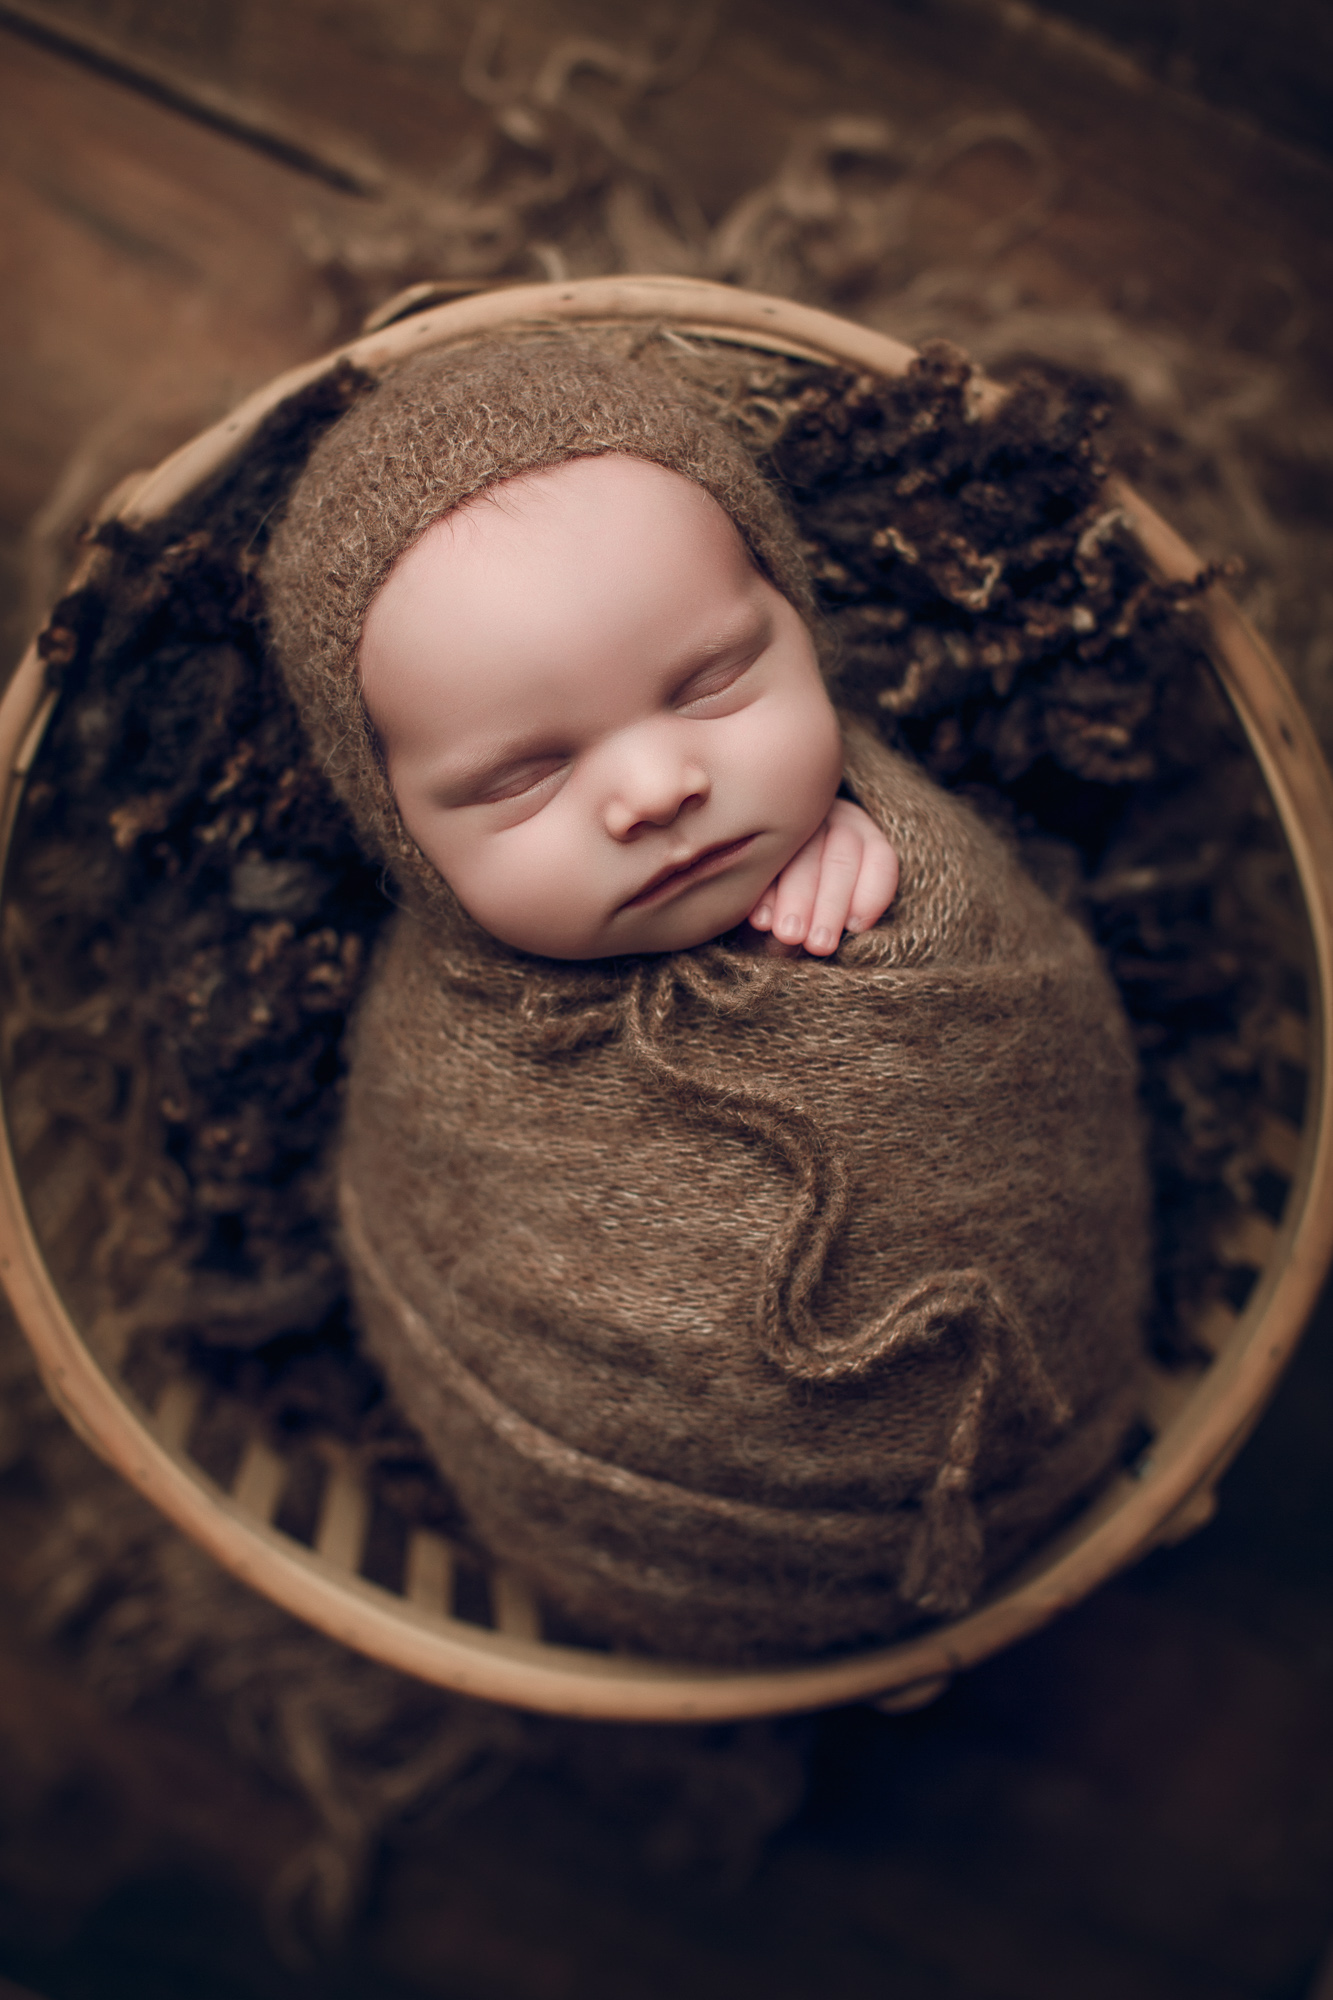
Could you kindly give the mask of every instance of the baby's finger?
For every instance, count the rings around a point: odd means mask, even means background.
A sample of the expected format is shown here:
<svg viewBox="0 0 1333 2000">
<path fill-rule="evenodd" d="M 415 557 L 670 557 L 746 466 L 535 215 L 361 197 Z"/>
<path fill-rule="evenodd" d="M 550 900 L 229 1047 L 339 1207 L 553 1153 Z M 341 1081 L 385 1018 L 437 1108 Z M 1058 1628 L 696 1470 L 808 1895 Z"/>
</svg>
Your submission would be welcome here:
<svg viewBox="0 0 1333 2000">
<path fill-rule="evenodd" d="M 755 906 L 750 912 L 746 921 L 755 931 L 766 932 L 771 931 L 774 921 L 774 906 L 776 898 L 777 884 L 776 879 L 765 891 Z"/>
<path fill-rule="evenodd" d="M 769 933 L 765 940 L 765 955 L 785 958 L 795 956 L 799 951 L 799 945 L 782 943 L 771 933 L 774 920 L 774 905 L 776 898 L 777 884 L 776 879 L 764 893 L 746 920 L 750 928 L 760 933 Z"/>
<path fill-rule="evenodd" d="M 845 921 L 845 929 L 858 933 L 869 928 L 879 920 L 892 902 L 898 887 L 900 869 L 897 851 L 877 833 L 877 839 L 864 847 L 854 891 Z"/>
<path fill-rule="evenodd" d="M 783 869 L 774 885 L 772 931 L 775 938 L 786 944 L 799 944 L 806 938 L 820 878 L 821 858 L 825 843 L 825 829 L 821 827 Z"/>
<path fill-rule="evenodd" d="M 821 856 L 818 884 L 805 940 L 805 950 L 813 955 L 828 955 L 836 949 L 846 925 L 862 867 L 865 841 L 860 828 L 842 816 L 830 815 Z"/>
</svg>

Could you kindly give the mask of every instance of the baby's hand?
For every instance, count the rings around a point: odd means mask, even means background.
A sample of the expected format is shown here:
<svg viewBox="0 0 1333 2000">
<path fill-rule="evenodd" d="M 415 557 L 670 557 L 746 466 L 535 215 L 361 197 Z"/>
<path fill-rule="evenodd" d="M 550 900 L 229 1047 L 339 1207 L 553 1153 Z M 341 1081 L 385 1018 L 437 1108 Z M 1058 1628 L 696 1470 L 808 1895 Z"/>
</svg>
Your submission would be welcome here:
<svg viewBox="0 0 1333 2000">
<path fill-rule="evenodd" d="M 844 930 L 860 933 L 878 921 L 896 893 L 899 871 L 898 854 L 864 811 L 847 800 L 836 799 L 824 823 L 779 874 L 748 917 L 754 930 L 770 933 L 768 952 L 790 955 L 802 946 L 811 955 L 829 955 L 837 948 Z"/>
</svg>

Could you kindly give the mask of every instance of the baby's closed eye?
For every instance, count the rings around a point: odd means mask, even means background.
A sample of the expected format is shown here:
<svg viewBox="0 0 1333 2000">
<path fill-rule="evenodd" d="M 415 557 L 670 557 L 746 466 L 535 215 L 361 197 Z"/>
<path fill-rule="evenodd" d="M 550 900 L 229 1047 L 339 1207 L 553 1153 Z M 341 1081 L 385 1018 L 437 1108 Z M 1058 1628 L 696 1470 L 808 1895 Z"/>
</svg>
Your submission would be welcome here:
<svg viewBox="0 0 1333 2000">
<path fill-rule="evenodd" d="M 543 786 L 566 770 L 570 761 L 567 755 L 552 755 L 531 759 L 491 775 L 474 790 L 466 802 L 478 804 L 503 803 L 520 797 Z"/>
<path fill-rule="evenodd" d="M 711 666 L 693 675 L 673 696 L 672 706 L 679 711 L 703 710 L 706 714 L 708 705 L 731 691 L 741 681 L 754 663 L 756 655 L 752 653 L 741 659 Z"/>
<path fill-rule="evenodd" d="M 722 712 L 729 712 L 724 698 L 740 685 L 774 641 L 773 619 L 765 612 L 752 609 L 750 615 L 720 639 L 716 647 L 670 692 L 669 705 L 680 713 L 698 712 L 706 718 L 712 705 L 719 704 Z"/>
</svg>

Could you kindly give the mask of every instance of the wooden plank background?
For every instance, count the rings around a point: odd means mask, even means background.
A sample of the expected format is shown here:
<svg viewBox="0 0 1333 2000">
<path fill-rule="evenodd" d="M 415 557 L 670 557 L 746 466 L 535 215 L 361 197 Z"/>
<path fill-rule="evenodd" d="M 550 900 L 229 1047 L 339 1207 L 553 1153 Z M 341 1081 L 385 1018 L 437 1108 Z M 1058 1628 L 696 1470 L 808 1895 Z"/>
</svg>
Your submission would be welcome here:
<svg viewBox="0 0 1333 2000">
<path fill-rule="evenodd" d="M 828 118 L 886 120 L 916 148 L 985 118 L 993 137 L 940 174 L 892 258 L 821 289 L 817 230 L 796 279 L 812 295 L 909 335 L 966 322 L 947 275 L 990 288 L 976 331 L 1027 326 L 1034 345 L 1105 331 L 1184 382 L 1196 356 L 1213 441 L 1171 445 L 1144 478 L 1211 551 L 1244 550 L 1249 596 L 1333 736 L 1333 598 L 1324 552 L 1333 488 L 1333 265 L 1327 8 L 1069 0 L 1054 15 L 980 0 L 736 0 L 713 22 L 700 12 L 694 64 L 654 96 L 583 74 L 532 143 L 532 93 L 511 93 L 507 140 L 476 77 L 478 9 L 456 0 L 0 0 L 0 612 L 14 653 L 91 504 L 127 470 L 153 460 L 269 375 L 349 335 L 373 303 L 416 278 L 640 268 L 681 253 L 673 198 L 706 267 L 742 204 Z M 170 1693 L 122 1716 L 81 1681 L 77 1643 L 24 1638 L 23 1561 L 57 1495 L 36 1488 L 12 1439 L 0 1463 L 0 1972 L 57 1995 L 463 1996 L 463 2000 L 676 2000 L 677 1995 L 992 2000 L 1299 2000 L 1333 1924 L 1333 1532 L 1333 1309 L 1327 1302 L 1288 1386 L 1224 1491 L 1221 1521 L 1198 1542 L 1164 1554 L 919 1718 L 894 1723 L 862 1712 L 791 1732 L 812 1777 L 808 1803 L 752 1873 L 720 1882 L 707 1857 L 708 1800 L 666 1822 L 651 1809 L 671 1759 L 644 1736 L 640 1805 L 598 1791 L 598 1732 L 568 1731 L 465 1820 L 396 1833 L 364 1913 L 335 1963 L 301 1973 L 275 1959 L 261 1926 L 265 1892 L 309 1827 L 307 1809 L 227 1749 L 217 1709 Z M 651 17 L 610 0 L 528 0 L 505 13 L 490 76 L 530 80 L 579 40 L 625 54 Z M 529 202 L 514 241 L 462 226 L 458 203 L 505 202 L 556 158 L 573 178 L 564 201 Z M 1037 224 L 982 258 L 977 238 L 1037 188 L 1041 157 L 1057 169 Z M 718 1768 L 742 1786 L 778 1766 L 722 1743 Z M 1215 410 L 1248 393 L 1253 415 Z"/>
</svg>

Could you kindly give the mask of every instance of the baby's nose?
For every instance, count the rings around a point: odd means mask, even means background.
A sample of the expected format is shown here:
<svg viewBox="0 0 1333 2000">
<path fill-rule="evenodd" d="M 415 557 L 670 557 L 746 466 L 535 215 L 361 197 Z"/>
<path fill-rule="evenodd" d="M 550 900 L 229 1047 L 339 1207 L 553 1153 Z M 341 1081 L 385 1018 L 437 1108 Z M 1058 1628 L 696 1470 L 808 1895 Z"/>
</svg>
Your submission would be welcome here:
<svg viewBox="0 0 1333 2000">
<path fill-rule="evenodd" d="M 639 828 L 670 825 L 682 812 L 707 800 L 710 782 L 703 768 L 692 760 L 662 754 L 646 755 L 641 753 L 627 760 L 620 770 L 605 805 L 605 824 L 613 839 L 630 839 Z"/>
</svg>

